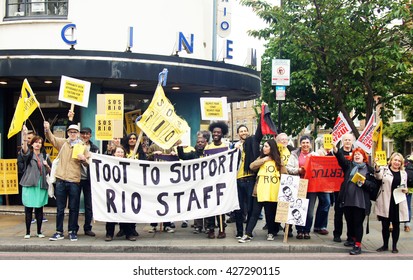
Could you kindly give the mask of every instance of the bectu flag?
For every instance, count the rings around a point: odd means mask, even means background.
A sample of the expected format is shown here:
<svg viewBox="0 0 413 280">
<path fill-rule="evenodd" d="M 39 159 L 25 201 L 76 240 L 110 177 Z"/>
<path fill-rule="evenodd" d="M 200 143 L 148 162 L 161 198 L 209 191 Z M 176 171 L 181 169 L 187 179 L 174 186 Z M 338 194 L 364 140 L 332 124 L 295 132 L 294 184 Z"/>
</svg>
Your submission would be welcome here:
<svg viewBox="0 0 413 280">
<path fill-rule="evenodd" d="M 21 94 L 17 103 L 16 108 L 9 130 L 8 135 L 8 139 L 21 131 L 23 123 L 28 119 L 35 109 L 39 107 L 39 104 L 31 88 L 27 79 L 25 79 L 22 86 L 21 90 Z"/>
</svg>

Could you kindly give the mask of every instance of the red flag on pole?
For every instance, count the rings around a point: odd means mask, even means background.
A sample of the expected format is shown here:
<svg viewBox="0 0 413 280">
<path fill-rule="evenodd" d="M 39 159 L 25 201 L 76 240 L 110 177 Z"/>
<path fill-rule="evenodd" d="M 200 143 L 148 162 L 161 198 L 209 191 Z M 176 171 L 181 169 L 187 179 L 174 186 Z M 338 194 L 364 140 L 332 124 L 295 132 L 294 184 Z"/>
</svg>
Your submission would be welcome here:
<svg viewBox="0 0 413 280">
<path fill-rule="evenodd" d="M 271 118 L 271 113 L 269 109 L 267 104 L 263 103 L 261 106 L 261 127 L 262 133 L 263 135 L 268 134 L 274 135 L 275 136 L 277 135 L 277 131 L 276 126 Z"/>
</svg>

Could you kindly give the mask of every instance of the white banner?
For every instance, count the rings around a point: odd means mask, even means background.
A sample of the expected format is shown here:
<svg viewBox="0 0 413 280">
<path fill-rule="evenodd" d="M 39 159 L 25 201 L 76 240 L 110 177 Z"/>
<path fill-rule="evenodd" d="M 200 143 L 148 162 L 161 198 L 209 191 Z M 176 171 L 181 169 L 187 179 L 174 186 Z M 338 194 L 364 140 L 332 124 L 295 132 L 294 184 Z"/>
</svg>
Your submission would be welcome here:
<svg viewBox="0 0 413 280">
<path fill-rule="evenodd" d="M 203 158 L 191 160 L 170 162 L 157 162 L 122 158 L 92 153 L 90 164 L 92 195 L 94 219 L 98 221 L 115 222 L 149 223 L 188 220 L 207 217 L 227 213 L 239 209 L 236 179 L 237 171 L 238 153 L 234 149 Z"/>
<path fill-rule="evenodd" d="M 340 112 L 336 120 L 335 124 L 333 128 L 332 134 L 333 138 L 333 144 L 336 145 L 340 141 L 342 136 L 347 133 L 350 133 L 352 130 L 350 126 L 346 120 L 341 112 Z"/>
<path fill-rule="evenodd" d="M 372 114 L 362 133 L 360 135 L 355 144 L 356 147 L 360 147 L 366 152 L 369 154 L 373 153 L 372 152 L 373 140 L 374 125 L 373 124 L 374 119 L 374 115 Z"/>
</svg>

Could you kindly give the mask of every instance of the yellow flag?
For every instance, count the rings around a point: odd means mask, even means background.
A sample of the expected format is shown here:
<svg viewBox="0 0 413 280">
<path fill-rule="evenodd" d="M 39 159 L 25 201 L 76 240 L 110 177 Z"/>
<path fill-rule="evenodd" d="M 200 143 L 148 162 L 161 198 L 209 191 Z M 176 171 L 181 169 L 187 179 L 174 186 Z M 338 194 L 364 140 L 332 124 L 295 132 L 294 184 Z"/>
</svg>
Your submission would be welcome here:
<svg viewBox="0 0 413 280">
<path fill-rule="evenodd" d="M 377 151 L 381 151 L 382 149 L 382 144 L 383 140 L 382 138 L 383 128 L 383 124 L 381 119 L 380 121 L 376 126 L 373 132 L 373 136 L 372 137 L 373 141 L 377 143 L 376 146 L 377 147 L 376 149 Z"/>
<path fill-rule="evenodd" d="M 8 135 L 8 139 L 14 135 L 21 131 L 24 121 L 26 121 L 33 112 L 39 105 L 39 104 L 26 78 L 22 86 L 21 93 L 20 97 L 16 106 L 16 108 L 9 130 Z"/>
<path fill-rule="evenodd" d="M 164 149 L 169 149 L 185 134 L 189 127 L 185 120 L 176 115 L 174 108 L 170 101 L 165 96 L 162 86 L 158 85 L 152 100 L 146 111 L 138 121 L 136 121 L 137 126 L 154 142 Z"/>
</svg>

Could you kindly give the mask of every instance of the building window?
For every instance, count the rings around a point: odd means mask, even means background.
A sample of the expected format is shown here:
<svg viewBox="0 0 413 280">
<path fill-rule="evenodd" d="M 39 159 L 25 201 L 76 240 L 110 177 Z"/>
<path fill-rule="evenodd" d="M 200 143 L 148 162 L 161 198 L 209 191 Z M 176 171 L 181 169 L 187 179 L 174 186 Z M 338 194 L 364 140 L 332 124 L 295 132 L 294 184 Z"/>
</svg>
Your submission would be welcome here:
<svg viewBox="0 0 413 280">
<path fill-rule="evenodd" d="M 402 110 L 397 108 L 397 109 L 394 110 L 394 113 L 393 122 L 401 122 L 405 121 Z"/>
<path fill-rule="evenodd" d="M 44 18 L 48 19 L 53 18 L 61 18 L 66 19 L 68 14 L 68 0 L 10 0 L 6 0 L 6 19 L 33 19 Z"/>
<path fill-rule="evenodd" d="M 240 102 L 236 102 L 236 108 L 239 109 L 240 109 Z"/>
<path fill-rule="evenodd" d="M 243 107 L 246 108 L 247 108 L 248 101 L 244 101 L 243 103 Z"/>
</svg>

